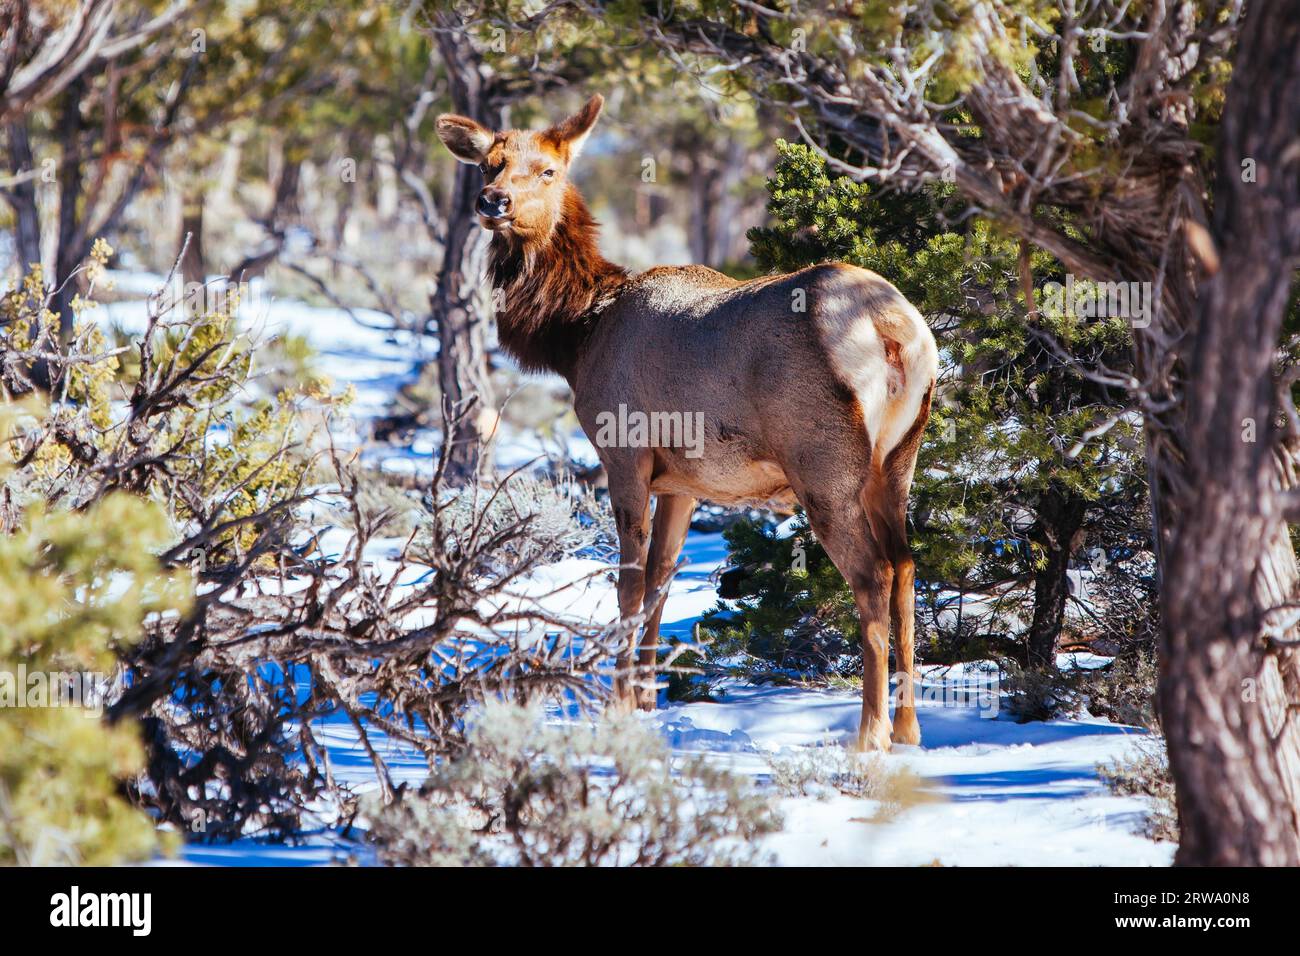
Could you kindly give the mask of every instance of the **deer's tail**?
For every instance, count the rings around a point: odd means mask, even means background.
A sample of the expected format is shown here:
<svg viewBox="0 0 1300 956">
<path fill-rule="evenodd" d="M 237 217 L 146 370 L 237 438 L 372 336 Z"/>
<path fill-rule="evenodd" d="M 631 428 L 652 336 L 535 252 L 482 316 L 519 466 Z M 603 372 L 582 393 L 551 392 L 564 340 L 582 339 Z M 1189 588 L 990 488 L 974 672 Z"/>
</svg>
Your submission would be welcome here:
<svg viewBox="0 0 1300 956">
<path fill-rule="evenodd" d="M 930 397 L 938 371 L 938 353 L 934 337 L 919 312 L 885 279 L 867 270 L 844 265 L 826 267 L 817 284 L 815 322 L 834 375 L 857 397 L 872 445 L 873 469 L 881 471 L 910 438 L 913 447 L 907 456 L 913 464 L 929 411 Z"/>
</svg>

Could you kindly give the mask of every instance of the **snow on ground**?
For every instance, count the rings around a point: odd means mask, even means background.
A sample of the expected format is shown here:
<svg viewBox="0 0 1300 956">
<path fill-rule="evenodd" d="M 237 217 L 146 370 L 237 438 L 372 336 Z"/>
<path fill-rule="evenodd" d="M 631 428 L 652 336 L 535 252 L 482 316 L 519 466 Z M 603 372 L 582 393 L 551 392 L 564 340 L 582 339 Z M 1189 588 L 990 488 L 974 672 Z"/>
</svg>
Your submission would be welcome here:
<svg viewBox="0 0 1300 956">
<path fill-rule="evenodd" d="M 1112 796 L 1101 784 L 1095 767 L 1128 753 L 1145 733 L 1091 717 L 1020 725 L 979 697 L 962 703 L 950 692 L 986 678 L 969 668 L 926 668 L 918 703 L 923 746 L 897 748 L 886 760 L 919 776 L 930 800 L 874 823 L 866 801 L 848 796 L 783 798 L 784 830 L 768 838 L 764 848 L 782 865 L 1169 865 L 1174 847 L 1135 835 L 1147 809 L 1141 799 Z M 723 686 L 717 701 L 663 706 L 652 718 L 678 754 L 702 754 L 766 784 L 771 772 L 769 757 L 794 748 L 853 742 L 861 704 L 857 694 L 818 688 L 749 686 L 733 682 Z M 390 397 L 428 358 L 429 345 L 381 328 L 387 319 L 379 313 L 315 307 L 258 293 L 240 316 L 263 332 L 304 335 L 318 351 L 320 370 L 357 390 L 356 418 L 372 417 L 386 410 Z M 710 577 L 726 560 L 722 535 L 691 532 L 665 607 L 662 630 L 665 637 L 688 638 L 696 620 L 717 601 Z M 545 600 L 555 611 L 609 621 L 618 610 L 608 567 L 592 560 L 571 559 L 541 570 L 523 589 L 534 594 L 549 593 L 562 584 L 579 582 Z M 226 846 L 187 845 L 181 858 L 188 863 L 287 866 L 326 864 L 344 858 L 351 847 L 327 829 L 295 847 L 268 846 L 249 840 Z M 359 790 L 374 787 L 372 768 L 345 716 L 313 725 L 328 747 L 335 774 Z M 370 450 L 367 458 L 386 470 L 430 474 L 437 442 L 420 433 L 405 447 Z M 498 437 L 497 466 L 512 469 L 550 450 L 538 436 L 504 434 Z M 377 742 L 397 781 L 421 782 L 426 772 L 421 757 L 382 738 Z M 103 305 L 101 317 L 130 331 L 144 326 L 144 302 L 139 300 Z M 117 290 L 143 295 L 155 287 L 161 278 L 119 273 Z M 334 528 L 321 544 L 327 550 L 342 550 L 348 533 Z M 568 448 L 594 461 L 594 450 L 579 433 Z M 393 561 L 383 541 L 371 543 L 377 566 Z M 1097 666 L 1105 661 L 1079 654 L 1074 666 Z M 420 569 L 407 569 L 408 584 L 419 577 Z"/>
<path fill-rule="evenodd" d="M 849 797 L 784 799 L 785 830 L 766 841 L 780 863 L 791 865 L 921 865 L 937 861 L 947 865 L 1169 865 L 1174 846 L 1155 843 L 1135 834 L 1147 811 L 1142 799 L 1112 796 L 1100 782 L 1095 768 L 1129 752 L 1145 732 L 1092 718 L 1019 724 L 978 696 L 963 706 L 960 691 L 972 685 L 988 687 L 987 678 L 965 668 L 926 668 L 917 701 L 923 746 L 898 748 L 887 759 L 915 772 L 939 800 L 910 809 L 886 823 L 864 823 L 863 801 Z M 861 706 L 858 694 L 821 689 L 731 686 L 720 701 L 667 706 L 657 716 L 676 752 L 709 753 L 733 768 L 765 781 L 771 769 L 767 756 L 784 748 L 854 742 Z M 676 634 L 687 634 L 700 613 L 713 605 L 717 596 L 707 577 L 726 557 L 721 535 L 690 534 L 685 551 L 689 563 L 673 584 L 663 618 Z M 1096 666 L 1092 655 L 1068 655 L 1077 666 Z"/>
<path fill-rule="evenodd" d="M 899 747 L 886 759 L 916 773 L 936 800 L 903 811 L 898 817 L 872 823 L 860 798 L 784 798 L 785 829 L 766 841 L 780 863 L 788 865 L 1054 865 L 1169 865 L 1174 847 L 1135 835 L 1147 811 L 1141 799 L 1112 796 L 1102 785 L 1094 768 L 1130 749 L 1141 732 L 1099 720 L 1072 720 L 1019 724 L 1004 716 L 988 720 L 974 709 L 923 703 L 917 708 L 923 736 L 922 747 Z M 769 771 L 765 754 L 791 747 L 853 742 L 861 703 L 856 694 L 786 687 L 733 689 L 724 702 L 675 706 L 663 712 L 664 727 L 676 750 L 708 753 L 762 780 Z"/>
<path fill-rule="evenodd" d="M 875 823 L 868 801 L 845 796 L 781 798 L 785 829 L 766 839 L 763 849 L 780 865 L 1061 865 L 1166 866 L 1172 861 L 1173 845 L 1155 843 L 1135 834 L 1147 812 L 1142 799 L 1112 796 L 1100 782 L 1095 768 L 1130 751 L 1145 733 L 1091 717 L 1019 724 L 977 695 L 963 706 L 954 691 L 988 684 L 976 668 L 926 668 L 917 700 L 923 746 L 898 748 L 886 760 L 918 775 L 932 800 Z M 755 687 L 733 682 L 723 686 L 717 702 L 663 705 L 653 718 L 677 755 L 703 755 L 764 785 L 770 781 L 771 758 L 793 748 L 851 744 L 856 734 L 861 701 L 856 693 L 799 687 Z M 708 576 L 726 559 L 722 535 L 691 533 L 685 549 L 686 564 L 676 578 L 665 606 L 664 633 L 684 636 L 717 596 Z M 617 608 L 613 587 L 598 562 L 571 558 L 542 570 L 525 590 L 538 594 L 578 581 L 545 601 L 551 608 L 578 616 L 613 617 Z M 293 849 L 245 841 L 227 847 L 189 846 L 182 857 L 191 863 L 253 865 L 316 865 L 346 858 L 350 846 L 326 832 Z M 374 788 L 370 763 L 345 718 L 339 716 L 316 725 L 337 776 L 361 791 Z M 426 774 L 421 757 L 380 737 L 377 743 L 397 782 L 420 783 Z M 1095 666 L 1099 661 L 1081 654 L 1077 666 Z"/>
</svg>

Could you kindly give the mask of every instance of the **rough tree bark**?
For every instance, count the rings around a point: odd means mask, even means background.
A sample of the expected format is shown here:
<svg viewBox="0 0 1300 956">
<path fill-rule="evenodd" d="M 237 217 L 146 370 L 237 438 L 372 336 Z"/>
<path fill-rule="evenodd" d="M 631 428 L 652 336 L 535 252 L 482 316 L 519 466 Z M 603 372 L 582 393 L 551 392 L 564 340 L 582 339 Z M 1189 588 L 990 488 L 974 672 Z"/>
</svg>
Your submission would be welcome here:
<svg viewBox="0 0 1300 956">
<path fill-rule="evenodd" d="M 177 247 L 185 249 L 181 264 L 182 279 L 187 288 L 193 283 L 203 284 L 206 278 L 205 258 L 203 248 L 203 229 L 205 198 L 203 191 L 199 190 L 186 190 L 182 199 L 182 215 Z"/>
<path fill-rule="evenodd" d="M 1161 710 L 1178 797 L 1181 837 L 1177 863 L 1205 865 L 1300 865 L 1300 819 L 1296 818 L 1300 785 L 1300 731 L 1291 701 L 1300 699 L 1296 655 L 1283 641 L 1295 639 L 1275 609 L 1294 599 L 1295 564 L 1284 522 L 1299 511 L 1279 481 L 1273 453 L 1276 444 L 1274 358 L 1300 248 L 1300 17 L 1295 3 L 1253 4 L 1245 21 L 1223 116 L 1217 163 L 1213 232 L 1222 267 L 1202 288 L 1195 316 L 1182 445 L 1186 457 L 1187 491 L 1174 503 L 1179 521 L 1171 536 L 1164 578 Z M 1258 181 L 1243 181 L 1242 161 L 1255 161 Z"/>
<path fill-rule="evenodd" d="M 11 189 L 5 191 L 6 198 L 13 209 L 15 217 L 15 238 L 20 267 L 25 270 L 33 264 L 41 262 L 41 233 L 35 181 L 28 179 L 14 185 Z M 35 172 L 35 165 L 25 119 L 9 124 L 7 134 L 11 170 L 19 174 Z"/>
<path fill-rule="evenodd" d="M 73 274 L 85 257 L 88 247 L 78 219 L 78 203 L 83 193 L 82 134 L 84 123 L 81 113 L 81 101 L 86 89 L 85 75 L 80 75 L 66 87 L 57 127 L 62 146 L 62 155 L 58 166 L 59 186 L 59 203 L 57 223 L 58 242 L 55 258 L 55 274 L 56 290 L 49 308 L 60 317 L 61 332 L 65 337 L 71 335 L 74 321 L 71 305 L 72 300 L 79 290 Z"/>
<path fill-rule="evenodd" d="M 430 324 L 439 339 L 438 378 L 443 402 L 455 409 L 476 398 L 478 406 L 474 413 L 459 418 L 444 471 L 448 485 L 463 485 L 474 481 L 487 464 L 480 459 L 484 439 L 482 423 L 493 405 L 487 359 L 487 317 L 474 301 L 485 267 L 489 236 L 478 224 L 474 208 L 483 179 L 473 166 L 457 163 L 445 218 L 444 254 L 436 286 L 430 297 Z M 435 32 L 436 42 L 447 70 L 453 111 L 476 120 L 492 130 L 505 126 L 503 111 L 489 97 L 479 57 L 471 45 L 461 42 L 451 29 Z"/>
<path fill-rule="evenodd" d="M 1041 546 L 1046 556 L 1046 564 L 1035 573 L 1033 612 L 1027 640 L 1029 666 L 1052 671 L 1056 667 L 1055 648 L 1064 622 L 1066 602 L 1069 596 L 1068 567 L 1075 535 L 1083 525 L 1087 504 L 1082 497 L 1055 484 L 1048 487 L 1040 496 L 1037 519 L 1032 534 L 1033 539 Z"/>
</svg>

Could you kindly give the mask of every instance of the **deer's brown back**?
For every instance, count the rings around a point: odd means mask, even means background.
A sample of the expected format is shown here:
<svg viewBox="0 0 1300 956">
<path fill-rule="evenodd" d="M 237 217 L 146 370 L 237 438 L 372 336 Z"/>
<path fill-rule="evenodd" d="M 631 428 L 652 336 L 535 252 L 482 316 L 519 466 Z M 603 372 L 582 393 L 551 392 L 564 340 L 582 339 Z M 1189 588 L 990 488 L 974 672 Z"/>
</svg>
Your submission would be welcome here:
<svg viewBox="0 0 1300 956">
<path fill-rule="evenodd" d="M 887 283 L 867 271 L 838 265 L 813 267 L 794 274 L 742 283 L 700 266 L 657 268 L 631 278 L 600 320 L 575 368 L 576 411 L 588 435 L 596 440 L 601 413 L 636 412 L 697 414 L 704 427 L 701 453 L 694 457 L 684 448 L 655 448 L 653 490 L 726 502 L 788 497 L 787 470 L 812 468 L 861 482 L 871 463 L 871 445 L 861 404 L 848 378 L 835 369 L 833 309 L 856 310 L 868 324 L 877 282 L 902 301 Z M 606 464 L 617 470 L 619 457 L 637 454 L 637 449 L 601 447 Z M 864 375 L 878 374 L 883 384 L 889 369 L 882 359 L 878 370 L 858 370 Z M 855 291 L 846 307 L 845 284 Z"/>
</svg>

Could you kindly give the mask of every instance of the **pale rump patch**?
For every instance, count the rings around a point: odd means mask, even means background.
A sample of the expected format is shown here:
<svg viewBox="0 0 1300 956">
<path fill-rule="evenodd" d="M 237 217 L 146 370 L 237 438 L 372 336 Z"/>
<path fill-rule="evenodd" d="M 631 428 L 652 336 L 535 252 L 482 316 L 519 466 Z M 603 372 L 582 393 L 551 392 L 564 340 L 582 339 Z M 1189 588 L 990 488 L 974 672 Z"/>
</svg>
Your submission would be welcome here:
<svg viewBox="0 0 1300 956">
<path fill-rule="evenodd" d="M 855 394 L 872 444 L 873 460 L 879 467 L 915 421 L 925 394 L 937 373 L 937 352 L 933 338 L 919 313 L 889 282 L 867 270 L 841 264 L 817 287 L 814 321 L 832 368 L 841 382 Z"/>
</svg>

